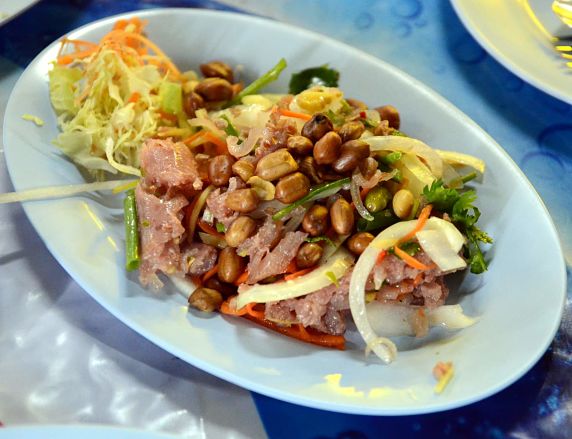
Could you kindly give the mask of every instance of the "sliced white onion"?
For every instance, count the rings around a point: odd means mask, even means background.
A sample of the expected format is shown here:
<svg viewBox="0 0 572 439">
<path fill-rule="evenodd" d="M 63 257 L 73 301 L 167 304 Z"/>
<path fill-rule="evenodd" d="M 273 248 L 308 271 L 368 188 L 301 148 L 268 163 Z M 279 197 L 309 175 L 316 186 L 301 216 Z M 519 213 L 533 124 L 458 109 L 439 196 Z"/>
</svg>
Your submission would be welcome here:
<svg viewBox="0 0 572 439">
<path fill-rule="evenodd" d="M 443 174 L 442 179 L 446 187 L 453 188 L 458 188 L 464 186 L 460 175 L 453 166 L 446 162 L 443 162 Z"/>
<path fill-rule="evenodd" d="M 434 217 L 430 217 L 424 229 L 416 233 L 419 244 L 424 251 L 439 268 L 442 272 L 448 272 L 467 267 L 466 261 L 462 258 L 458 254 L 465 240 L 463 236 L 453 224 L 447 221 Z"/>
<path fill-rule="evenodd" d="M 328 274 L 331 273 L 338 279 L 342 277 L 349 268 L 353 262 L 353 258 L 346 250 L 339 250 L 328 262 L 309 273 L 292 280 L 269 284 L 262 285 L 256 284 L 251 287 L 243 288 L 239 288 L 239 292 L 236 304 L 238 310 L 249 303 L 263 303 L 289 299 L 305 295 L 330 285 L 332 281 Z"/>
<path fill-rule="evenodd" d="M 404 181 L 406 181 L 406 188 L 410 190 L 414 195 L 419 196 L 421 195 L 425 186 L 430 186 L 436 179 L 427 166 L 425 166 L 417 156 L 410 154 L 404 154 L 402 158 L 394 165 L 401 171 Z"/>
<path fill-rule="evenodd" d="M 227 147 L 230 154 L 235 157 L 238 158 L 242 157 L 250 153 L 254 148 L 257 142 L 261 137 L 263 132 L 263 128 L 256 127 L 250 129 L 248 136 L 240 145 L 238 142 L 238 138 L 235 136 L 231 136 L 227 137 Z"/>
<path fill-rule="evenodd" d="M 435 178 L 441 178 L 443 169 L 443 160 L 439 154 L 433 149 L 420 140 L 408 137 L 398 136 L 374 136 L 362 140 L 369 144 L 372 151 L 399 151 L 408 154 L 413 154 L 423 159 L 431 171 Z"/>
<path fill-rule="evenodd" d="M 380 233 L 369 245 L 359 258 L 353 270 L 350 282 L 349 299 L 350 309 L 352 317 L 360 334 L 369 348 L 385 363 L 389 363 L 393 361 L 396 355 L 396 350 L 395 346 L 391 340 L 379 337 L 373 329 L 368 319 L 367 315 L 365 299 L 365 290 L 366 282 L 380 252 L 388 249 L 396 244 L 398 240 L 413 230 L 418 221 L 412 220 L 397 223 L 389 227 Z"/>
<path fill-rule="evenodd" d="M 290 231 L 296 231 L 302 222 L 306 211 L 305 207 L 300 206 L 291 213 L 291 217 L 286 224 L 284 228 L 284 232 L 286 233 Z"/>
<path fill-rule="evenodd" d="M 413 323 L 415 315 L 418 311 L 417 308 L 399 305 L 385 304 L 375 301 L 370 303 L 366 306 L 368 319 L 370 324 L 376 333 L 387 337 L 406 336 L 414 336 L 415 334 Z M 473 325 L 477 320 L 464 314 L 461 305 L 444 305 L 432 310 L 424 309 L 428 319 L 430 327 L 442 326 L 450 330 L 462 329 Z"/>
<path fill-rule="evenodd" d="M 471 167 L 482 174 L 485 172 L 485 168 L 486 166 L 484 161 L 476 157 L 470 155 L 457 152 L 434 149 L 435 152 L 446 162 L 452 165 L 459 165 Z"/>
<path fill-rule="evenodd" d="M 209 195 L 216 188 L 212 185 L 210 185 L 205 189 L 203 190 L 193 208 L 189 217 L 188 226 L 188 232 L 187 239 L 189 243 L 192 243 L 194 233 L 199 215 L 201 210 L 204 206 Z"/>
<path fill-rule="evenodd" d="M 192 119 L 188 120 L 189 125 L 196 127 L 202 127 L 211 132 L 219 137 L 224 138 L 226 137 L 226 134 L 220 129 L 216 126 L 214 122 L 207 118 L 196 117 Z"/>
<path fill-rule="evenodd" d="M 350 192 L 352 200 L 356 209 L 361 217 L 362 217 L 368 221 L 373 221 L 374 217 L 371 214 L 365 207 L 361 199 L 360 190 L 356 178 L 357 174 L 361 176 L 361 173 L 357 169 L 353 174 L 350 185 Z"/>
</svg>

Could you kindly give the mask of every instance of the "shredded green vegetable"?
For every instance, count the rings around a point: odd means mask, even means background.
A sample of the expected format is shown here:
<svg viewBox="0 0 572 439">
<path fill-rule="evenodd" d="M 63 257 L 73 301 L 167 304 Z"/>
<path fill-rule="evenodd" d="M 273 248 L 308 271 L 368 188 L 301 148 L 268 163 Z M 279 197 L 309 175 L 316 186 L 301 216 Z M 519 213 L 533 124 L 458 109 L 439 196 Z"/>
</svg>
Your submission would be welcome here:
<svg viewBox="0 0 572 439">
<path fill-rule="evenodd" d="M 278 221 L 298 207 L 308 202 L 318 198 L 322 197 L 324 193 L 331 191 L 336 191 L 341 189 L 344 185 L 348 185 L 350 182 L 350 178 L 348 177 L 339 180 L 328 183 L 323 184 L 316 186 L 314 186 L 306 196 L 291 204 L 279 211 L 272 216 L 273 220 Z"/>
<path fill-rule="evenodd" d="M 127 271 L 132 271 L 137 269 L 140 265 L 139 244 L 139 236 L 137 212 L 135 196 L 134 190 L 130 190 L 127 195 L 124 201 L 124 219 L 126 235 L 126 267 Z"/>
<path fill-rule="evenodd" d="M 281 72 L 287 67 L 287 63 L 285 59 L 281 58 L 277 64 L 271 69 L 263 75 L 254 81 L 246 87 L 236 96 L 227 104 L 227 107 L 235 105 L 240 104 L 242 99 L 246 96 L 258 93 L 261 89 L 265 87 L 272 82 L 278 79 Z"/>
</svg>

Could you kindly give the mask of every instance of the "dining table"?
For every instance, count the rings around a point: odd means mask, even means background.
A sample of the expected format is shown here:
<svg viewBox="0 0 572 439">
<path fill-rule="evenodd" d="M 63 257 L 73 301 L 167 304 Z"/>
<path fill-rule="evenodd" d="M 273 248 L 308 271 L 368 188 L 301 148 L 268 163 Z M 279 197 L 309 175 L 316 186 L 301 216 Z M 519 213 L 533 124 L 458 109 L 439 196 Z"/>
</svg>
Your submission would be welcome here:
<svg viewBox="0 0 572 439">
<path fill-rule="evenodd" d="M 19 203 L 0 205 L 0 421 L 6 431 L 13 427 L 60 425 L 104 425 L 164 433 L 186 438 L 294 438 L 337 439 L 393 438 L 564 438 L 572 436 L 572 311 L 567 298 L 559 330 L 546 352 L 523 377 L 494 395 L 462 407 L 426 414 L 395 416 L 375 416 L 333 412 L 297 405 L 243 389 L 190 365 L 144 338 L 96 302 L 58 263 L 34 229 Z M 169 7 L 210 9 L 260 16 L 320 33 L 374 56 L 402 70 L 436 91 L 478 124 L 508 153 L 539 193 L 558 230 L 568 277 L 572 268 L 572 106 L 528 84 L 496 60 L 471 35 L 448 0 L 148 0 L 43 0 L 32 2 L 13 16 L 2 15 L 0 26 L 0 116 L 4 117 L 8 99 L 22 72 L 45 47 L 76 28 L 96 20 L 129 11 Z M 1 146 L 0 153 L 0 192 L 14 191 Z M 572 283 L 568 282 L 566 295 L 572 295 Z M 511 187 L 499 187 L 498 191 L 510 191 Z"/>
</svg>

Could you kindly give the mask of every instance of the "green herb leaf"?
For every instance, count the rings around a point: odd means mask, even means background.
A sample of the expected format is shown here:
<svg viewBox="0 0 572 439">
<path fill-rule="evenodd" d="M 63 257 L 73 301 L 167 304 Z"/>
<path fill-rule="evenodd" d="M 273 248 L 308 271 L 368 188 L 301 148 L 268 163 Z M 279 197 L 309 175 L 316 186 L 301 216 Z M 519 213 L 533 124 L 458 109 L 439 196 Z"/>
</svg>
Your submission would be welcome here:
<svg viewBox="0 0 572 439">
<path fill-rule="evenodd" d="M 330 68 L 326 65 L 322 65 L 324 66 L 309 68 L 301 71 L 292 75 L 289 85 L 289 94 L 297 94 L 311 87 L 316 86 L 337 87 L 339 79 L 339 72 Z"/>
<path fill-rule="evenodd" d="M 215 226 L 217 232 L 221 233 L 225 233 L 226 231 L 226 226 L 225 228 L 224 224 L 220 223 L 217 222 Z"/>
<path fill-rule="evenodd" d="M 262 89 L 272 82 L 278 79 L 280 74 L 287 66 L 286 60 L 283 57 L 274 67 L 257 79 L 250 84 L 246 87 L 227 104 L 226 107 L 238 104 L 240 103 L 243 97 L 254 94 L 258 93 Z"/>
<path fill-rule="evenodd" d="M 320 236 L 316 237 L 307 237 L 305 240 L 305 242 L 313 243 L 316 242 L 325 241 L 328 245 L 335 246 L 334 242 L 329 238 L 326 236 Z"/>
</svg>

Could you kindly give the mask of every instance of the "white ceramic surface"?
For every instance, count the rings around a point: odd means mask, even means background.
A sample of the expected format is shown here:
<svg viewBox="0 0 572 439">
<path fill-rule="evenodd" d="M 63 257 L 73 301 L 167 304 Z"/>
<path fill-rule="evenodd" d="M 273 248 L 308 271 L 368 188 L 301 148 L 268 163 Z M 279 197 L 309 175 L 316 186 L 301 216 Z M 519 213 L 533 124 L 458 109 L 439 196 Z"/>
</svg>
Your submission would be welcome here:
<svg viewBox="0 0 572 439">
<path fill-rule="evenodd" d="M 3 0 L 0 4 L 0 26 L 6 23 L 39 1 L 40 0 Z"/>
<path fill-rule="evenodd" d="M 26 213 L 51 252 L 80 285 L 115 316 L 158 345 L 201 369 L 254 391 L 302 405 L 350 413 L 399 415 L 430 412 L 457 407 L 491 395 L 518 379 L 540 358 L 552 339 L 559 324 L 565 295 L 565 272 L 560 246 L 552 221 L 537 194 L 510 158 L 488 135 L 454 107 L 414 79 L 375 58 L 316 34 L 262 19 L 226 13 L 180 9 L 138 12 L 149 21 L 148 34 L 183 68 L 195 67 L 205 60 L 224 59 L 232 64 L 243 63 L 247 77 L 254 78 L 284 56 L 290 64 L 272 90 L 285 90 L 290 74 L 302 68 L 327 63 L 341 70 L 341 87 L 349 95 L 373 105 L 390 102 L 401 111 L 404 130 L 436 147 L 467 152 L 483 158 L 488 164 L 486 179 L 478 188 L 483 215 L 481 225 L 496 238 L 489 271 L 482 277 L 468 276 L 452 297 L 461 303 L 469 314 L 482 317 L 477 325 L 459 333 L 447 336 L 435 331 L 427 340 L 402 342 L 404 349 L 393 364 L 385 367 L 372 358 L 366 359 L 355 333 L 345 352 L 323 349 L 293 341 L 239 319 L 216 316 L 205 317 L 187 310 L 185 298 L 170 291 L 156 293 L 142 290 L 135 277 L 123 271 L 123 232 L 121 200 L 107 195 L 94 195 L 25 204 Z M 38 56 L 20 78 L 9 101 L 4 122 L 4 141 L 8 167 L 15 187 L 19 190 L 40 186 L 83 182 L 79 171 L 49 143 L 58 134 L 48 97 L 47 70 L 58 49 L 53 44 Z M 438 360 L 454 361 L 457 374 L 443 394 L 434 395 L 432 369 Z M 96 40 L 112 27 L 114 17 L 80 28 L 68 36 Z M 21 119 L 21 114 L 32 113 L 47 121 L 41 128 Z"/>
<path fill-rule="evenodd" d="M 545 92 L 572 105 L 572 68 L 565 66 L 570 61 L 562 58 L 554 49 L 552 44 L 544 33 L 536 25 L 528 12 L 527 3 L 534 15 L 550 35 L 562 36 L 572 36 L 572 29 L 567 29 L 551 10 L 552 0 L 479 0 L 450 0 L 464 25 L 472 35 L 494 58 L 519 77 Z"/>
<path fill-rule="evenodd" d="M 37 439 L 41 438 L 74 439 L 172 439 L 178 436 L 175 436 L 154 432 L 137 430 L 125 428 L 118 428 L 102 426 L 73 426 L 68 426 L 18 427 L 0 428 L 0 439 Z"/>
</svg>

